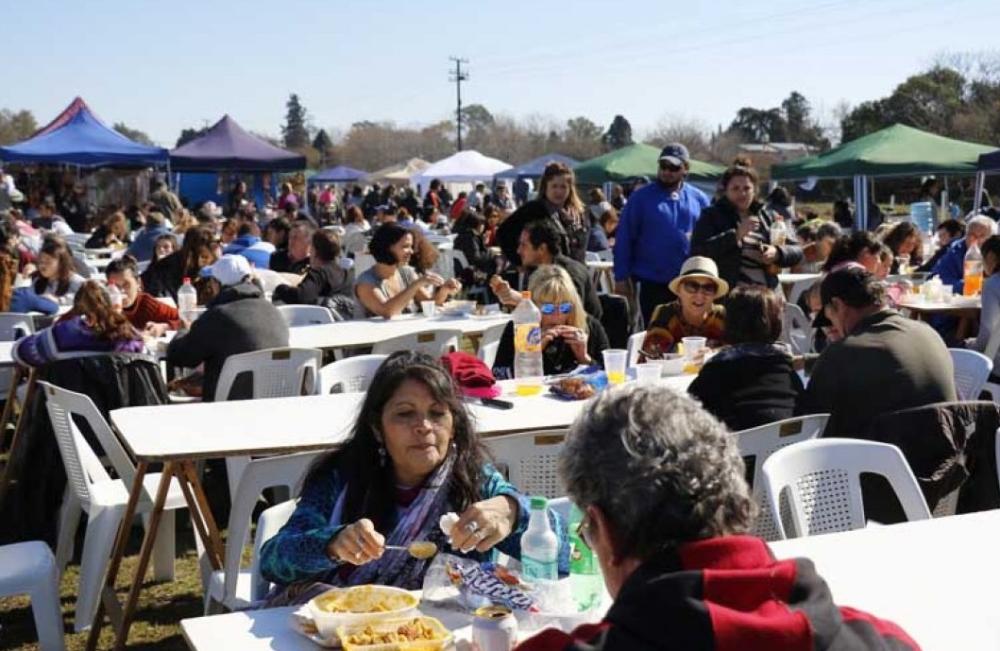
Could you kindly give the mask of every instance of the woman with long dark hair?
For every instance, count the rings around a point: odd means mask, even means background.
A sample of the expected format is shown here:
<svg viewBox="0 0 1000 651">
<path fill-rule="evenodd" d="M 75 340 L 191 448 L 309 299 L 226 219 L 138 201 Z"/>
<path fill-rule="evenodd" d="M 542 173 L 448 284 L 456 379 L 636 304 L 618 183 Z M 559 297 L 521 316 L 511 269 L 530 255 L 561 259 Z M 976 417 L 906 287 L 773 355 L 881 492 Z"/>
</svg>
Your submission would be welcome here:
<svg viewBox="0 0 1000 651">
<path fill-rule="evenodd" d="M 215 262 L 221 255 L 221 242 L 208 227 L 197 227 L 186 232 L 181 249 L 153 263 L 142 275 L 143 286 L 147 292 L 155 297 L 170 297 L 176 300 L 177 292 L 186 277 L 194 281 L 202 268 Z"/>
<path fill-rule="evenodd" d="M 411 541 L 433 541 L 439 550 L 486 559 L 494 547 L 513 557 L 520 558 L 520 535 L 527 526 L 529 503 L 490 463 L 471 419 L 448 373 L 433 358 L 404 350 L 389 357 L 376 372 L 348 440 L 316 461 L 306 476 L 299 502 L 289 522 L 261 549 L 260 566 L 264 577 L 282 587 L 270 604 L 304 602 L 332 585 L 383 584 L 411 589 L 420 587 L 430 560 L 413 558 L 404 550 L 386 549 L 386 545 L 406 547 Z M 448 537 L 439 528 L 440 517 L 450 511 L 460 515 Z M 549 515 L 562 543 L 565 539 L 565 527 L 553 513 Z M 560 567 L 565 570 L 569 559 L 566 543 L 560 545 Z"/>
<path fill-rule="evenodd" d="M 85 281 L 76 271 L 72 256 L 66 243 L 56 235 L 45 239 L 39 253 L 31 286 L 34 293 L 38 296 L 43 296 L 61 305 L 70 305 L 73 301 L 73 297 Z"/>
</svg>

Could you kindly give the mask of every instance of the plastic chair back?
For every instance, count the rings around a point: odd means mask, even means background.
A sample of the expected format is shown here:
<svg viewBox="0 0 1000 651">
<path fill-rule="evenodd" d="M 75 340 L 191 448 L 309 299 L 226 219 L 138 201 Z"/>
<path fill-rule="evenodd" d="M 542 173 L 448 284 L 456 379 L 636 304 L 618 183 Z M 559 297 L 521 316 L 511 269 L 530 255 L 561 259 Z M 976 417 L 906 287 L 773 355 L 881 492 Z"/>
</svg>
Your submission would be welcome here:
<svg viewBox="0 0 1000 651">
<path fill-rule="evenodd" d="M 385 340 L 374 345 L 372 350 L 372 354 L 388 355 L 396 351 L 405 350 L 424 353 L 436 359 L 447 353 L 458 349 L 458 343 L 463 331 L 447 329 L 448 330 L 431 330 L 403 335 Z"/>
<path fill-rule="evenodd" d="M 0 341 L 15 341 L 20 338 L 35 332 L 34 322 L 32 317 L 28 314 L 4 312 L 6 313 L 0 313 Z"/>
<path fill-rule="evenodd" d="M 485 438 L 484 442 L 498 463 L 506 470 L 509 481 L 526 494 L 554 498 L 566 495 L 565 486 L 558 473 L 558 457 L 563 447 L 567 430 L 548 430 Z"/>
<path fill-rule="evenodd" d="M 781 532 L 775 525 L 765 501 L 763 487 L 759 477 L 761 468 L 766 460 L 776 451 L 790 445 L 804 441 L 818 438 L 822 435 L 830 416 L 829 414 L 815 414 L 778 421 L 754 428 L 741 431 L 734 434 L 740 454 L 750 470 L 748 474 L 755 502 L 759 505 L 759 513 L 754 529 L 754 534 L 768 541 L 781 539 Z"/>
<path fill-rule="evenodd" d="M 771 516 L 782 538 L 837 532 L 864 528 L 866 523 L 859 476 L 864 473 L 879 474 L 888 480 L 900 503 L 908 520 L 930 519 L 931 515 L 919 486 L 901 451 L 893 445 L 853 439 L 821 439 L 798 443 L 776 451 L 762 466 L 762 483 Z M 789 509 L 789 527 L 787 531 L 780 515 L 780 497 L 787 494 Z"/>
<path fill-rule="evenodd" d="M 490 327 L 483 332 L 480 338 L 477 356 L 488 368 L 492 369 L 495 361 L 501 339 L 508 326 L 508 323 L 502 323 Z"/>
<path fill-rule="evenodd" d="M 270 583 L 261 576 L 259 568 L 259 561 L 261 549 L 264 543 L 278 533 L 291 517 L 297 505 L 297 500 L 290 500 L 271 507 L 262 512 L 258 520 L 254 543 L 251 568 L 251 597 L 254 602 L 263 599 L 271 588 Z"/>
<path fill-rule="evenodd" d="M 799 306 L 791 302 L 786 302 L 784 306 L 783 321 L 781 340 L 790 346 L 795 354 L 804 354 L 812 352 L 815 331 L 812 327 L 811 322 Z"/>
<path fill-rule="evenodd" d="M 289 327 L 293 327 L 334 323 L 335 319 L 328 308 L 318 305 L 282 305 L 277 307 Z"/>
<path fill-rule="evenodd" d="M 336 393 L 363 392 L 367 390 L 376 371 L 388 356 L 371 354 L 350 357 L 327 364 L 319 370 L 319 380 L 320 390 L 322 394 Z"/>
<path fill-rule="evenodd" d="M 993 368 L 992 358 L 975 351 L 963 349 L 949 349 L 952 358 L 954 369 L 954 380 L 959 400 L 977 400 L 985 385 Z"/>
<path fill-rule="evenodd" d="M 224 401 L 229 399 L 232 387 L 237 377 L 244 373 L 252 373 L 253 385 L 252 399 L 287 397 L 315 394 L 317 386 L 318 370 L 321 362 L 322 352 L 316 349 L 302 348 L 274 348 L 233 355 L 227 358 L 220 374 L 215 395 L 215 401 Z"/>
<path fill-rule="evenodd" d="M 631 368 L 637 365 L 642 345 L 646 335 L 646 330 L 629 335 L 626 351 L 627 349 L 627 367 Z"/>
</svg>

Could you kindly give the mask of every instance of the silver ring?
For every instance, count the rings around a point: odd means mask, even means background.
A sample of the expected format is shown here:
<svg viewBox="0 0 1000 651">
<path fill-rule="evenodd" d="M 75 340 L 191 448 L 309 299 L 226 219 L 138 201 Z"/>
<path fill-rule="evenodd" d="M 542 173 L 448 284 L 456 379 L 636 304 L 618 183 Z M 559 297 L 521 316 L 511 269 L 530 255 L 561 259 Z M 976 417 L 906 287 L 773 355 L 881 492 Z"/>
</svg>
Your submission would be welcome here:
<svg viewBox="0 0 1000 651">
<path fill-rule="evenodd" d="M 360 559 L 362 555 L 360 551 L 356 552 L 355 551 L 354 558 L 356 560 L 360 560 Z"/>
<path fill-rule="evenodd" d="M 465 529 L 470 533 L 475 533 L 479 528 L 479 523 L 473 520 L 465 525 Z"/>
</svg>

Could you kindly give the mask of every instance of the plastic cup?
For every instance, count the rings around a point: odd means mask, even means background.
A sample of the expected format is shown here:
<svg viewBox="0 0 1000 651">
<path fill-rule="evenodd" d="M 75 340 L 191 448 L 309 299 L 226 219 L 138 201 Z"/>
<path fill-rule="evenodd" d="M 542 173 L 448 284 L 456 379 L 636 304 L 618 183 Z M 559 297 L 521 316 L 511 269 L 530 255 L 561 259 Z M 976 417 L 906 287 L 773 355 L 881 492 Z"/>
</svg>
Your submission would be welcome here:
<svg viewBox="0 0 1000 651">
<path fill-rule="evenodd" d="M 608 349 L 603 352 L 605 370 L 608 378 L 609 383 L 615 385 L 624 383 L 626 370 L 627 356 L 627 351 L 623 349 Z"/>
<path fill-rule="evenodd" d="M 428 317 L 434 317 L 436 313 L 437 306 L 435 301 L 431 300 L 427 300 L 423 301 L 420 301 L 421 310 L 424 315 Z"/>
<path fill-rule="evenodd" d="M 954 287 L 951 285 L 944 285 L 941 289 L 941 302 L 945 304 L 950 304 L 954 296 Z"/>
<path fill-rule="evenodd" d="M 660 363 L 647 362 L 639 364 L 634 367 L 635 371 L 635 380 L 638 382 L 651 382 L 659 380 L 661 376 L 662 366 Z"/>
<path fill-rule="evenodd" d="M 682 339 L 684 359 L 689 362 L 694 361 L 698 358 L 702 350 L 707 345 L 707 339 L 704 337 L 684 337 Z"/>
</svg>

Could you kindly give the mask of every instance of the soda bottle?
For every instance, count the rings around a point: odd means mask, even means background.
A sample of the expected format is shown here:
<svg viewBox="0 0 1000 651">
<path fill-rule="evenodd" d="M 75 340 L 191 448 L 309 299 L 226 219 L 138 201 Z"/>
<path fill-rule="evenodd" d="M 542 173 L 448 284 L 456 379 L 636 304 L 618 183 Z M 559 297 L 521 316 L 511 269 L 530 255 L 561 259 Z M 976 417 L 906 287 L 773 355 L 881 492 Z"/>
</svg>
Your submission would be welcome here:
<svg viewBox="0 0 1000 651">
<path fill-rule="evenodd" d="M 963 290 L 963 295 L 968 296 L 973 296 L 978 295 L 981 291 L 983 279 L 983 272 L 984 268 L 982 255 L 979 249 L 978 245 L 974 244 L 969 247 L 964 259 Z"/>
<path fill-rule="evenodd" d="M 515 387 L 517 395 L 528 396 L 538 394 L 542 391 L 544 374 L 541 345 L 541 313 L 532 301 L 530 292 L 524 291 L 522 295 L 522 299 L 512 314 L 513 318 L 515 354 L 514 365 Z"/>
<path fill-rule="evenodd" d="M 191 282 L 190 277 L 184 277 L 182 286 L 178 290 L 177 296 L 178 310 L 180 317 L 189 323 L 194 321 L 196 315 L 197 305 L 197 293 Z"/>
<path fill-rule="evenodd" d="M 571 590 L 579 612 L 587 611 L 599 605 L 602 593 L 603 582 L 594 553 L 578 533 L 580 525 L 585 517 L 575 504 L 571 506 L 568 527 L 570 550 L 570 568 Z"/>
<path fill-rule="evenodd" d="M 548 517 L 547 500 L 543 497 L 532 497 L 530 501 L 531 512 L 528 527 L 522 535 L 520 540 L 521 550 L 522 573 L 525 578 L 531 580 L 547 580 L 556 581 L 558 577 L 558 539 L 551 527 Z"/>
</svg>

